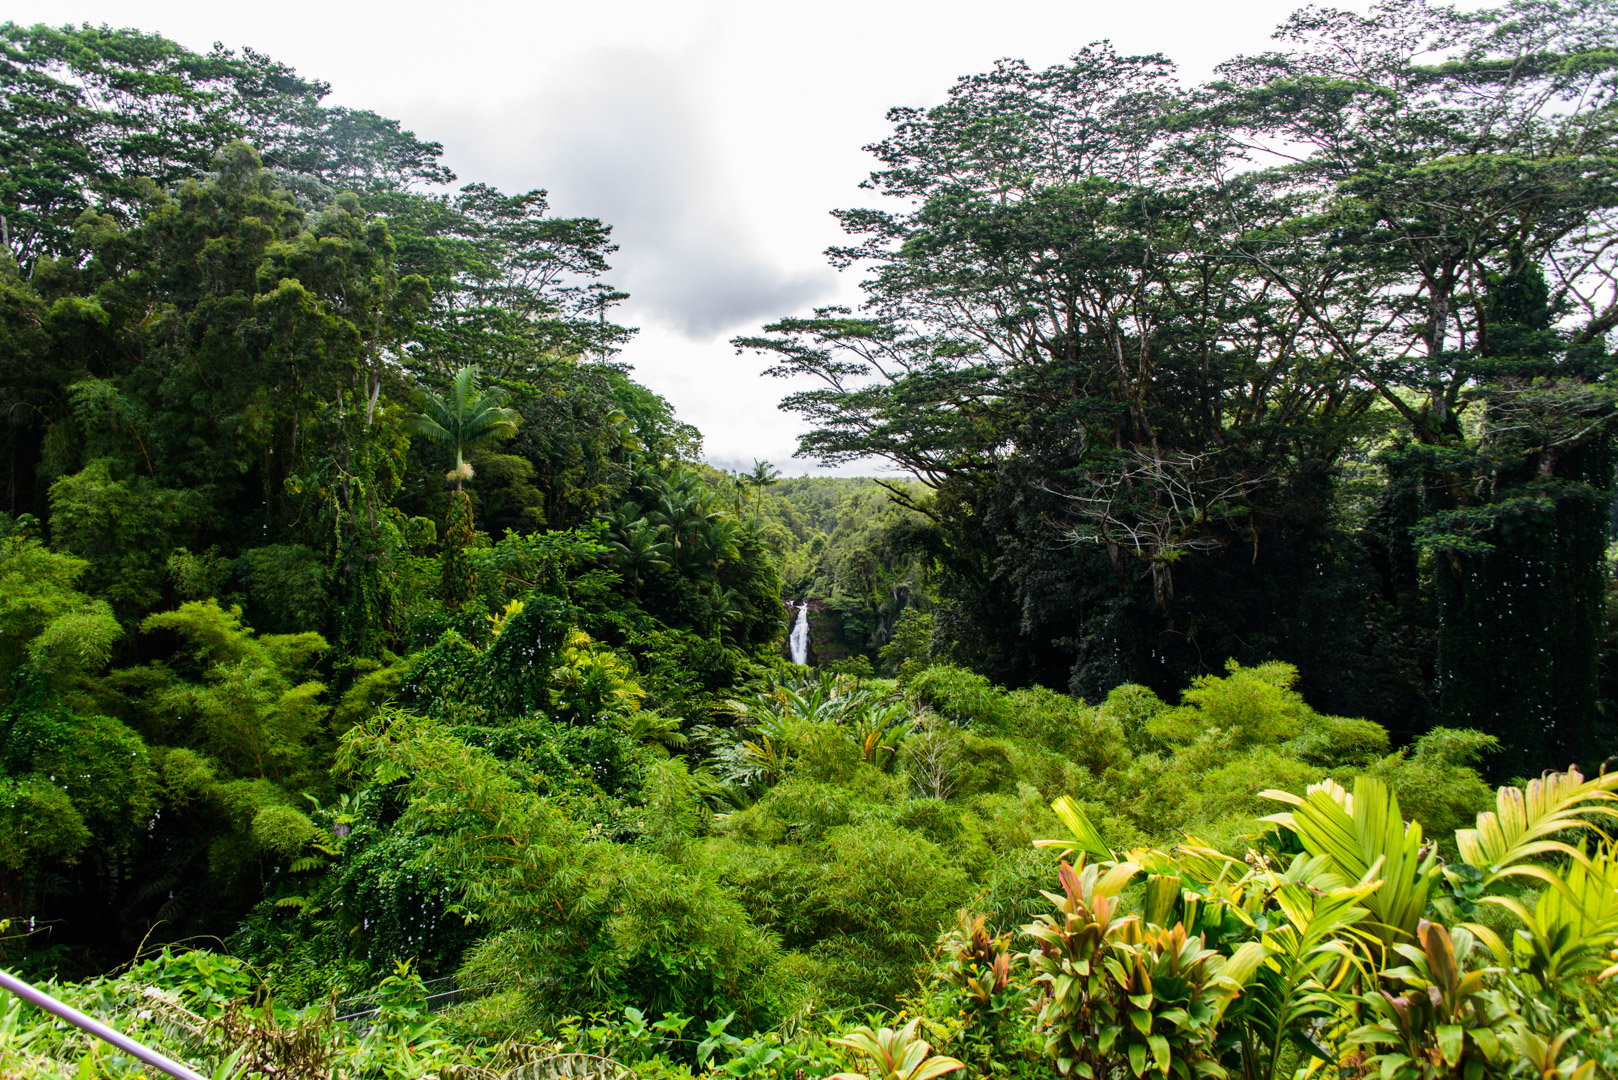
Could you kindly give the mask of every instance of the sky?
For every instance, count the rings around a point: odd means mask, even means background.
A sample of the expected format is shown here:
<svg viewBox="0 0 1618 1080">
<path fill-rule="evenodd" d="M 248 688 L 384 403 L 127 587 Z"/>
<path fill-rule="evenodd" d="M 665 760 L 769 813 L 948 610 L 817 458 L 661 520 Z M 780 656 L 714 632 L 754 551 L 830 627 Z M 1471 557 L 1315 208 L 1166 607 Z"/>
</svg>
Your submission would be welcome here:
<svg viewBox="0 0 1618 1080">
<path fill-rule="evenodd" d="M 617 251 L 609 282 L 631 294 L 616 318 L 640 332 L 619 357 L 704 434 L 708 461 L 733 470 L 767 459 L 789 475 L 827 475 L 814 462 L 792 457 L 803 424 L 775 406 L 792 385 L 762 376 L 763 357 L 736 354 L 728 339 L 818 305 L 859 303 L 858 274 L 828 268 L 822 252 L 842 239 L 830 210 L 872 204 L 875 195 L 858 187 L 874 163 L 862 148 L 886 135 L 888 108 L 940 103 L 955 80 L 1011 56 L 1041 67 L 1061 62 L 1089 42 L 1109 38 L 1121 52 L 1161 52 L 1177 62 L 1187 83 L 1203 80 L 1222 59 L 1268 48 L 1270 33 L 1299 0 L 1253 0 L 1237 5 L 1191 0 L 1005 0 L 995 3 L 829 0 L 813 4 L 726 0 L 614 0 L 610 3 L 492 0 L 374 4 L 281 0 L 274 4 L 224 4 L 210 0 L 7 0 L 4 18 L 23 23 L 93 23 L 155 31 L 194 49 L 250 46 L 333 86 L 327 103 L 374 110 L 445 146 L 445 161 L 464 182 L 481 181 L 511 191 L 545 188 L 557 215 L 596 217 L 613 226 Z M 843 475 L 881 471 L 873 462 L 834 470 Z"/>
</svg>

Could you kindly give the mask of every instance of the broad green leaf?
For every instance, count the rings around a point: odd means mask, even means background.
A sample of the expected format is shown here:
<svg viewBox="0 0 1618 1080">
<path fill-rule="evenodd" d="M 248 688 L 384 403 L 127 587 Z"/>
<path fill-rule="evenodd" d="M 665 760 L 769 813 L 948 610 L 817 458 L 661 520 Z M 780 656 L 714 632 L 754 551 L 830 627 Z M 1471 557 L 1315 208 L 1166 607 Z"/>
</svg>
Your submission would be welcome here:
<svg viewBox="0 0 1618 1080">
<path fill-rule="evenodd" d="M 1435 1030 L 1435 1036 L 1440 1052 L 1451 1068 L 1458 1064 L 1464 1051 L 1465 1029 L 1459 1025 L 1438 1025 Z"/>
<path fill-rule="evenodd" d="M 1152 1035 L 1147 1038 L 1157 1068 L 1166 1075 L 1169 1069 L 1171 1058 L 1169 1045 L 1167 1039 L 1160 1035 Z"/>
</svg>

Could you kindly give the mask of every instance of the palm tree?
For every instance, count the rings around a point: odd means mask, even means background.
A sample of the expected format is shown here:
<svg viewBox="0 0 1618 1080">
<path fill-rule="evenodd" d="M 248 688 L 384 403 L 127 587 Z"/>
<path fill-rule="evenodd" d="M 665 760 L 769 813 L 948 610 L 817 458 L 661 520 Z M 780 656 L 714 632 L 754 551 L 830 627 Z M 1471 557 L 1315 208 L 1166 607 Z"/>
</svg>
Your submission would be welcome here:
<svg viewBox="0 0 1618 1080">
<path fill-rule="evenodd" d="M 682 485 L 663 490 L 647 515 L 652 522 L 666 531 L 672 545 L 674 569 L 684 573 L 701 554 L 699 547 L 703 532 L 710 528 L 719 517 L 718 512 L 710 509 L 700 492 L 691 493 L 688 487 Z"/>
<path fill-rule="evenodd" d="M 672 550 L 672 544 L 658 539 L 658 530 L 643 518 L 638 518 L 620 531 L 614 531 L 614 539 L 608 541 L 611 563 L 632 580 L 636 597 L 649 573 L 668 570 L 671 566 L 668 557 Z"/>
<path fill-rule="evenodd" d="M 406 430 L 435 442 L 454 447 L 457 466 L 445 478 L 454 480 L 456 492 L 461 494 L 463 480 L 472 478 L 472 466 L 464 460 L 465 452 L 497 438 L 509 438 L 515 435 L 520 416 L 515 410 L 505 407 L 510 395 L 498 387 L 480 389 L 477 365 L 469 365 L 458 370 L 452 378 L 449 392 L 444 398 L 423 389 L 418 398 L 421 413 L 406 420 Z"/>
<path fill-rule="evenodd" d="M 755 459 L 753 471 L 742 476 L 742 482 L 756 489 L 755 505 L 752 523 L 757 524 L 759 506 L 762 499 L 762 493 L 765 487 L 772 486 L 780 482 L 780 472 L 769 462 Z"/>
</svg>

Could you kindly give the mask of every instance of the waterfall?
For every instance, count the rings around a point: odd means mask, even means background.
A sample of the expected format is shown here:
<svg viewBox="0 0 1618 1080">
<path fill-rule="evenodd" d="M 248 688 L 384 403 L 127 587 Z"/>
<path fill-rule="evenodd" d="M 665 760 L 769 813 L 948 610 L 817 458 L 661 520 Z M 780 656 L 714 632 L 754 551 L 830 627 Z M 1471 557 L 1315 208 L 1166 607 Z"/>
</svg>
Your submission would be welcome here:
<svg viewBox="0 0 1618 1080">
<path fill-rule="evenodd" d="M 808 615 L 808 605 L 806 600 L 800 607 L 789 637 L 790 656 L 793 663 L 803 665 L 808 664 L 808 644 L 809 638 Z"/>
</svg>

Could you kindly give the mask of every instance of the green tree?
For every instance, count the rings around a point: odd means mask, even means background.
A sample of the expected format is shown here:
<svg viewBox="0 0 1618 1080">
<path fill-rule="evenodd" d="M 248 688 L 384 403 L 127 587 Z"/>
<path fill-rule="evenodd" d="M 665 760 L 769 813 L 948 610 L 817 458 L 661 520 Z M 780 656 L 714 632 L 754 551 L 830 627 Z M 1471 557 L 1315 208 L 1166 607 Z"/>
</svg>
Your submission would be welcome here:
<svg viewBox="0 0 1618 1080">
<path fill-rule="evenodd" d="M 1264 285 L 1298 298 L 1309 331 L 1399 418 L 1400 443 L 1383 457 L 1391 479 L 1383 545 L 1406 552 L 1401 590 L 1413 595 L 1418 572 L 1428 574 L 1436 607 L 1435 689 L 1444 721 L 1501 736 L 1500 776 L 1532 774 L 1583 754 L 1594 738 L 1608 508 L 1613 496 L 1613 433 L 1618 424 L 1607 335 L 1618 323 L 1611 230 L 1618 203 L 1618 104 L 1611 95 L 1615 9 L 1601 0 L 1555 7 L 1519 2 L 1482 16 L 1415 0 L 1399 0 L 1362 13 L 1310 9 L 1295 14 L 1277 31 L 1280 49 L 1226 63 L 1207 97 L 1216 128 L 1242 154 L 1260 159 L 1284 143 L 1292 164 L 1254 171 L 1241 182 L 1289 207 L 1285 229 L 1232 203 L 1245 231 L 1238 247 Z"/>
<path fill-rule="evenodd" d="M 752 471 L 743 475 L 743 482 L 755 490 L 755 502 L 753 518 L 753 524 L 757 526 L 759 505 L 762 501 L 764 490 L 780 482 L 780 472 L 769 462 L 755 459 Z"/>
<path fill-rule="evenodd" d="M 462 483 L 473 476 L 472 468 L 463 455 L 470 450 L 498 439 L 508 439 L 515 435 L 520 418 L 516 411 L 505 407 L 511 396 L 501 387 L 479 387 L 479 370 L 474 364 L 457 370 L 451 381 L 448 393 L 442 396 L 423 390 L 418 397 L 421 413 L 408 419 L 405 426 L 410 433 L 453 448 L 456 467 L 446 475 L 446 480 L 453 480 L 457 494 L 463 494 Z"/>
<path fill-rule="evenodd" d="M 475 364 L 496 380 L 543 378 L 553 366 L 572 367 L 586 355 L 606 361 L 633 333 L 608 319 L 609 310 L 626 296 L 600 280 L 616 247 L 610 241 L 611 227 L 593 218 L 553 218 L 544 190 L 507 195 L 485 184 L 468 184 L 453 196 L 431 197 L 403 190 L 369 195 L 366 204 L 385 214 L 400 243 L 401 265 L 407 273 L 422 274 L 432 285 L 432 308 L 411 350 L 412 362 L 446 379 L 463 366 Z"/>
<path fill-rule="evenodd" d="M 122 630 L 106 600 L 94 599 L 75 587 L 89 565 L 84 560 L 45 548 L 30 532 L 29 523 L 0 516 L 0 808 L 0 911 L 13 918 L 36 916 L 52 885 L 59 891 L 63 881 L 104 874 L 135 851 L 141 830 L 158 804 L 159 788 L 145 743 L 123 723 L 101 714 L 103 705 L 95 691 Z"/>
<path fill-rule="evenodd" d="M 241 622 L 241 608 L 226 609 L 210 598 L 147 617 L 140 627 L 148 641 L 170 646 L 163 662 L 118 669 L 107 676 L 104 699 L 149 747 L 160 786 L 160 813 L 150 823 L 139 867 L 117 896 L 123 915 L 115 930 L 140 938 L 157 923 L 217 930 L 229 927 L 256 900 L 267 874 L 305 853 L 322 838 L 308 820 L 305 795 L 329 794 L 332 734 L 325 723 L 330 709 L 314 669 L 330 646 L 318 633 L 259 635 Z"/>
<path fill-rule="evenodd" d="M 0 226 L 12 257 L 27 269 L 43 258 L 72 255 L 77 220 L 87 209 L 109 214 L 125 227 L 135 221 L 152 183 L 166 191 L 209 170 L 215 153 L 235 138 L 249 141 L 304 194 L 324 203 L 341 190 L 403 190 L 417 183 L 449 183 L 455 176 L 438 162 L 443 147 L 423 141 L 378 114 L 320 104 L 331 88 L 248 48 L 239 53 L 219 47 L 200 55 L 156 34 L 101 26 L 27 27 L 0 23 L 0 39 L 12 101 L 0 146 Z"/>
<path fill-rule="evenodd" d="M 932 525 L 912 535 L 940 570 L 939 637 L 961 658 L 1007 680 L 1061 682 L 1090 695 L 1130 680 L 1164 689 L 1227 658 L 1294 660 L 1337 712 L 1373 714 L 1414 735 L 1436 699 L 1448 722 L 1497 730 L 1517 769 L 1564 762 L 1593 735 L 1604 507 L 1612 495 L 1610 437 L 1618 422 L 1606 336 L 1618 323 L 1610 229 L 1618 199 L 1611 3 L 1598 0 L 1555 9 L 1527 1 L 1482 15 L 1415 0 L 1395 0 L 1363 14 L 1307 8 L 1281 26 L 1279 50 L 1231 61 L 1208 87 L 1181 90 L 1166 60 L 1092 47 L 1044 72 L 1010 61 L 959 82 L 937 107 L 894 110 L 870 184 L 893 208 L 840 211 L 851 240 L 831 258 L 868 271 L 864 307 L 784 320 L 738 343 L 773 355 L 777 372 L 820 380 L 783 403 L 815 425 L 802 450 L 829 462 L 881 455 L 930 484 Z M 1378 449 L 1393 481 L 1370 529 L 1365 494 L 1343 497 Z"/>
<path fill-rule="evenodd" d="M 1296 588 L 1268 585 L 1319 561 L 1328 545 L 1332 470 L 1359 430 L 1371 396 L 1316 350 L 1295 302 L 1253 290 L 1247 269 L 1229 254 L 1236 236 L 1220 209 L 1227 196 L 1217 144 L 1181 123 L 1190 103 L 1162 56 L 1124 56 L 1098 44 L 1043 72 L 1007 60 L 988 73 L 962 78 L 936 108 L 892 110 L 893 134 L 870 148 L 882 164 L 869 183 L 900 208 L 839 211 L 852 242 L 831 252 L 834 265 L 867 267 L 866 303 L 858 313 L 834 309 L 780 322 L 736 343 L 772 354 L 778 374 L 808 375 L 821 384 L 782 403 L 814 424 L 801 450 L 831 463 L 882 456 L 926 483 L 932 496 L 906 500 L 931 523 L 910 533 L 914 548 L 937 560 L 944 597 L 956 602 L 960 621 L 939 623 L 966 659 L 1012 681 L 1041 680 L 1097 694 L 1124 680 L 1172 683 L 1202 663 L 1201 653 L 1235 651 L 1237 639 L 1268 633 Z"/>
</svg>

